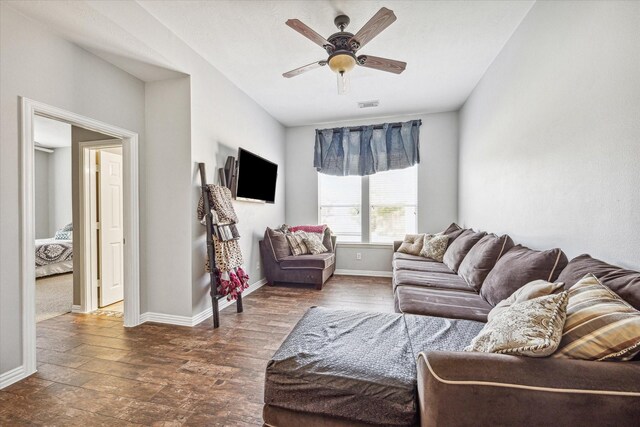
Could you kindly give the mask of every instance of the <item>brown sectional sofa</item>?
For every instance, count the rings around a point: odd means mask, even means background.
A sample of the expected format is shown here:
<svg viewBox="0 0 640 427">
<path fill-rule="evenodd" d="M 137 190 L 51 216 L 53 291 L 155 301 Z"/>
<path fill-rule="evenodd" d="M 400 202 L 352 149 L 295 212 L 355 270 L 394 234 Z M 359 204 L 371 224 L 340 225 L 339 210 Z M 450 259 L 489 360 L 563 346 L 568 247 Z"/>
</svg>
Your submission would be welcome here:
<svg viewBox="0 0 640 427">
<path fill-rule="evenodd" d="M 283 234 L 267 227 L 263 240 L 258 241 L 267 282 L 271 285 L 278 283 L 297 283 L 314 285 L 320 291 L 323 285 L 335 272 L 335 249 L 336 237 L 332 236 L 329 228 L 325 229 L 323 241 L 324 246 L 329 249 L 329 252 L 313 255 L 309 254 L 296 256 L 292 255 L 288 244 Z"/>
<path fill-rule="evenodd" d="M 463 230 L 453 225 L 444 232 L 450 236 L 450 247 L 442 262 L 398 252 L 400 241 L 394 244 L 392 285 L 397 314 L 332 311 L 312 309 L 299 322 L 267 366 L 264 417 L 265 425 L 280 426 L 418 425 L 428 426 L 501 425 L 599 425 L 636 426 L 640 417 L 640 355 L 630 362 L 603 362 L 550 358 L 533 358 L 499 354 L 466 352 L 460 351 L 487 320 L 488 313 L 500 300 L 528 282 L 538 279 L 564 282 L 567 289 L 590 272 L 634 307 L 640 310 L 640 272 L 623 269 L 585 255 L 578 256 L 569 262 L 562 250 L 536 251 L 516 244 L 508 237 Z M 406 396 L 413 389 L 413 401 Z M 417 362 L 407 366 L 407 359 Z"/>
</svg>

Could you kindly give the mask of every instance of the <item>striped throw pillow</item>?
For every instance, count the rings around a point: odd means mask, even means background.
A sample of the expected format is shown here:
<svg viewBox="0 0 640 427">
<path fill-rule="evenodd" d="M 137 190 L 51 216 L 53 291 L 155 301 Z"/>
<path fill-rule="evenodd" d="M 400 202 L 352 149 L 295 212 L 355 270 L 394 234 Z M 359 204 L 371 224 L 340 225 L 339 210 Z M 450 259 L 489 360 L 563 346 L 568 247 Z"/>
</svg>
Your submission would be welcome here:
<svg viewBox="0 0 640 427">
<path fill-rule="evenodd" d="M 293 256 L 297 256 L 311 253 L 308 248 L 304 242 L 304 239 L 308 237 L 305 231 L 297 231 L 293 233 L 287 233 L 286 236 L 288 242 Z"/>
<path fill-rule="evenodd" d="M 569 289 L 569 298 L 566 321 L 563 331 L 563 337 L 554 357 L 604 361 L 624 361 L 631 360 L 640 350 L 640 313 L 616 294 L 605 286 L 592 274 L 588 274 Z"/>
</svg>

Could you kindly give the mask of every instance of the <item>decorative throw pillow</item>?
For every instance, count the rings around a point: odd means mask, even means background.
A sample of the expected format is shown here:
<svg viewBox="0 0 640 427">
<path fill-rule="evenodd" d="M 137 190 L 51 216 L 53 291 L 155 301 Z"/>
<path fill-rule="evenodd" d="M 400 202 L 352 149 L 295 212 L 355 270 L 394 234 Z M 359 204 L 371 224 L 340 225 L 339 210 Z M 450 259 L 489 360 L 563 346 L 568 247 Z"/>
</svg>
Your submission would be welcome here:
<svg viewBox="0 0 640 427">
<path fill-rule="evenodd" d="M 555 283 L 544 280 L 535 280 L 528 283 L 515 291 L 512 295 L 498 303 L 488 314 L 488 322 L 499 313 L 506 311 L 513 304 L 530 300 L 543 296 L 554 294 L 562 290 L 565 285 L 561 282 L 557 282 Z"/>
<path fill-rule="evenodd" d="M 310 253 L 314 255 L 322 253 L 328 252 L 328 250 L 323 244 L 321 240 L 313 233 L 307 233 L 307 237 L 303 238 L 303 242 L 307 247 Z"/>
<path fill-rule="evenodd" d="M 625 361 L 633 359 L 640 350 L 640 312 L 635 309 L 603 284 L 593 274 L 589 274 L 569 289 L 569 303 L 567 309 L 567 317 L 561 343 L 554 357 L 605 361 Z"/>
<path fill-rule="evenodd" d="M 418 256 L 422 248 L 424 238 L 424 234 L 407 234 L 404 239 L 403 242 L 398 249 L 398 252 L 414 255 Z"/>
<path fill-rule="evenodd" d="M 269 242 L 272 248 L 274 256 L 278 261 L 288 256 L 292 255 L 292 253 L 285 233 L 267 227 L 265 234 L 264 239 Z"/>
<path fill-rule="evenodd" d="M 420 251 L 419 255 L 423 257 L 430 258 L 440 262 L 442 262 L 445 251 L 446 252 L 449 236 L 438 233 L 439 234 L 425 234 L 424 236 L 422 249 Z"/>
<path fill-rule="evenodd" d="M 306 254 L 310 253 L 308 248 L 304 242 L 304 239 L 308 237 L 305 231 L 297 231 L 293 233 L 287 233 L 286 236 L 288 242 L 293 256 L 297 256 Z"/>
<path fill-rule="evenodd" d="M 69 223 L 62 228 L 56 231 L 54 237 L 54 239 L 59 240 L 72 240 L 73 228 L 73 227 L 72 223 Z"/>
<path fill-rule="evenodd" d="M 562 293 L 545 296 L 526 301 L 515 303 L 504 311 L 495 315 L 472 341 L 465 351 L 470 351 L 518 355 L 534 357 L 543 357 L 551 355 L 557 348 L 560 342 L 565 321 L 568 298 L 567 291 Z"/>
</svg>

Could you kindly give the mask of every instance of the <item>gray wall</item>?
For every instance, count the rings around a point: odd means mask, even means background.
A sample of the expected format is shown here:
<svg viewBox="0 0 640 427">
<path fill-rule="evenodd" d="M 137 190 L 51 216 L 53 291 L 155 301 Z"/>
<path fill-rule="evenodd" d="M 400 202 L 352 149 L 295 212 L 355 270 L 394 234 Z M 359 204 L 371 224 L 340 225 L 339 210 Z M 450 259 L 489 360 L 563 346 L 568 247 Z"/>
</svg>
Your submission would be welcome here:
<svg viewBox="0 0 640 427">
<path fill-rule="evenodd" d="M 291 225 L 300 224 L 315 224 L 318 220 L 318 184 L 317 173 L 313 165 L 313 152 L 316 128 L 338 127 L 422 119 L 420 138 L 420 155 L 418 193 L 418 232 L 439 232 L 457 218 L 458 156 L 458 113 L 452 112 L 436 114 L 420 114 L 333 123 L 325 123 L 314 126 L 307 126 L 288 128 L 286 132 L 286 198 L 291 202 L 286 205 L 286 222 Z M 343 244 L 339 244 L 337 255 L 337 268 L 345 270 L 376 271 L 391 271 L 392 246 Z M 359 251 L 362 255 L 362 260 L 356 260 L 354 255 Z"/>
<path fill-rule="evenodd" d="M 137 132 L 144 142 L 144 84 L 136 78 L 72 44 L 46 31 L 42 25 L 24 17 L 9 7 L 5 2 L 0 2 L 0 49 L 2 56 L 0 63 L 0 148 L 0 366 L 0 374 L 22 365 L 21 312 L 20 249 L 20 230 L 21 216 L 19 208 L 20 193 L 19 130 L 19 97 L 23 96 Z"/>
<path fill-rule="evenodd" d="M 34 178 L 35 204 L 35 225 L 36 239 L 53 238 L 56 231 L 72 221 L 72 204 L 71 147 L 54 148 L 52 153 L 35 150 Z"/>
<path fill-rule="evenodd" d="M 49 223 L 50 225 L 49 198 L 49 166 L 51 153 L 35 150 L 34 155 L 34 183 L 35 215 L 35 239 L 43 239 L 51 237 Z"/>
<path fill-rule="evenodd" d="M 49 211 L 49 232 L 51 237 L 55 236 L 55 232 L 72 221 L 72 158 L 71 147 L 59 147 L 50 155 L 49 172 L 49 192 L 50 196 Z"/>
<path fill-rule="evenodd" d="M 636 2 L 537 2 L 478 85 L 460 112 L 460 220 L 464 225 L 501 233 L 508 233 L 517 241 L 537 248 L 562 247 L 570 258 L 585 252 L 613 263 L 640 269 L 640 215 L 640 170 L 638 166 L 640 155 L 640 3 Z"/>
</svg>

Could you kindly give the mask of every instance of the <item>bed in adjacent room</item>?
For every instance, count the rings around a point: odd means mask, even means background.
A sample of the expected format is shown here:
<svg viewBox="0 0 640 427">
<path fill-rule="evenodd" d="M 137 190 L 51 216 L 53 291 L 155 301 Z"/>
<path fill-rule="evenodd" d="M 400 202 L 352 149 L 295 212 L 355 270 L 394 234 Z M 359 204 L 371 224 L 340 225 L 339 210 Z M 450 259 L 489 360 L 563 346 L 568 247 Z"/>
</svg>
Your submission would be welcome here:
<svg viewBox="0 0 640 427">
<path fill-rule="evenodd" d="M 57 274 L 67 273 L 73 271 L 73 249 L 72 240 L 67 240 L 51 238 L 49 239 L 36 239 L 35 246 L 35 254 L 36 278 L 44 277 Z"/>
</svg>

